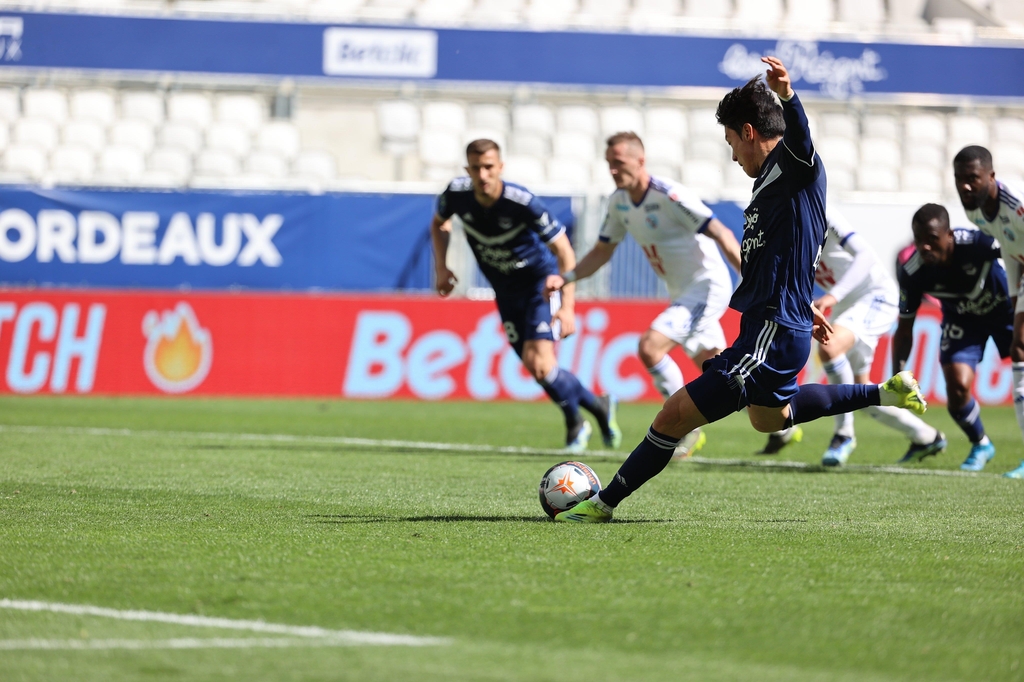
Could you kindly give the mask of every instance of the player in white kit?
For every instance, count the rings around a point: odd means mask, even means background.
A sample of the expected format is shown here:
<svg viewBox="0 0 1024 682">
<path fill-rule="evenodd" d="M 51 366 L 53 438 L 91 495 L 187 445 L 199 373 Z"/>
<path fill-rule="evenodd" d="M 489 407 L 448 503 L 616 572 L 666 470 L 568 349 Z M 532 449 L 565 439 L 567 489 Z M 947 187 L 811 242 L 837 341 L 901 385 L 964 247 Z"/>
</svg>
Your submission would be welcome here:
<svg viewBox="0 0 1024 682">
<path fill-rule="evenodd" d="M 1024 289 L 1021 285 L 1021 277 L 1024 270 L 1024 192 L 996 179 L 990 151 L 980 146 L 967 146 L 956 155 L 953 162 L 954 179 L 959 198 L 969 220 L 983 232 L 998 240 L 1005 266 L 1010 295 L 1016 298 L 1011 349 L 1014 407 L 1019 426 L 1024 436 L 1024 312 Z M 1009 478 L 1024 479 L 1024 460 L 1020 466 L 1004 475 Z"/>
<path fill-rule="evenodd" d="M 734 235 L 692 191 L 675 182 L 652 177 L 646 169 L 643 142 L 633 132 L 621 132 L 607 139 L 606 158 L 617 189 L 610 197 L 607 214 L 597 243 L 577 264 L 575 269 L 562 275 L 565 284 L 590 276 L 609 261 L 618 245 L 630 234 L 641 247 L 657 276 L 664 281 L 671 297 L 671 305 L 655 319 L 640 340 L 638 353 L 659 391 L 666 399 L 684 386 L 682 371 L 668 353 L 679 345 L 698 366 L 727 347 L 720 320 L 728 306 L 734 288 L 722 252 L 738 272 L 740 267 L 740 247 Z M 683 457 L 701 447 L 706 437 L 699 429 L 687 435 L 676 452 Z"/>
<path fill-rule="evenodd" d="M 855 231 L 850 223 L 832 206 L 826 205 L 827 235 L 815 275 L 816 284 L 827 293 L 813 303 L 821 311 L 831 309 L 830 320 L 835 330 L 828 345 L 818 345 L 818 355 L 830 384 L 871 383 L 870 372 L 879 338 L 891 330 L 898 317 L 899 309 L 897 285 L 882 265 L 865 237 Z M 865 409 L 873 418 L 907 436 L 912 444 L 900 462 L 914 462 L 942 451 L 948 442 L 943 434 L 906 410 L 892 407 L 873 406 Z M 856 444 L 853 413 L 835 415 L 836 431 L 821 461 L 824 466 L 839 466 L 846 463 Z M 798 425 L 770 435 L 768 442 L 760 454 L 774 454 L 787 444 L 802 439 L 802 431 Z"/>
</svg>

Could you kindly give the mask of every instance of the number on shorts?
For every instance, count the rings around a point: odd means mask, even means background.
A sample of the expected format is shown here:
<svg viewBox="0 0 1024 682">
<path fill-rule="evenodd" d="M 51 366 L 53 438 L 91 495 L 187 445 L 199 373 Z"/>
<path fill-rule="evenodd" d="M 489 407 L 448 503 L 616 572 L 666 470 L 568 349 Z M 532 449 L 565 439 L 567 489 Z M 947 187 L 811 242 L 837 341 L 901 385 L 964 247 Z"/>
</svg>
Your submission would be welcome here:
<svg viewBox="0 0 1024 682">
<path fill-rule="evenodd" d="M 943 333 L 942 338 L 945 339 L 959 340 L 963 338 L 964 334 L 964 329 L 954 324 L 950 323 L 943 325 Z"/>
<path fill-rule="evenodd" d="M 505 321 L 503 325 L 504 331 L 510 344 L 516 344 L 519 339 L 519 335 L 513 322 L 509 321 Z"/>
</svg>

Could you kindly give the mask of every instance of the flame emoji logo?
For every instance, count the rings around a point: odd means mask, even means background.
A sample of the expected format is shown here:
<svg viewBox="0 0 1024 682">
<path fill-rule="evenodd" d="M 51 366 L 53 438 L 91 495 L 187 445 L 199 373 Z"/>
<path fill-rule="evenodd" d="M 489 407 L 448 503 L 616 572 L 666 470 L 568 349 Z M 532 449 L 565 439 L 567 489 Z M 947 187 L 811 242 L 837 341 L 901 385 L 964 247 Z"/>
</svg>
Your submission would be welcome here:
<svg viewBox="0 0 1024 682">
<path fill-rule="evenodd" d="M 160 313 L 154 310 L 147 312 L 143 320 L 142 330 L 147 339 L 144 355 L 144 365 L 148 378 L 160 389 L 169 393 L 183 393 L 198 387 L 206 377 L 212 364 L 212 340 L 209 331 L 201 327 L 191 307 L 186 302 L 180 302 L 174 309 Z"/>
</svg>

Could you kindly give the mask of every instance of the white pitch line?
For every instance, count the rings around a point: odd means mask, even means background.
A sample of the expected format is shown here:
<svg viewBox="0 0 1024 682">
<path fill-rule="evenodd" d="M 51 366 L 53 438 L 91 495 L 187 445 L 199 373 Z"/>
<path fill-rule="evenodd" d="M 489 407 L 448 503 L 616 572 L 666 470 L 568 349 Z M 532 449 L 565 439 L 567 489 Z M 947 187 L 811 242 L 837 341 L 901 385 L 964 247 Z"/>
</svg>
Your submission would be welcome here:
<svg viewBox="0 0 1024 682">
<path fill-rule="evenodd" d="M 48 640 L 42 639 L 0 640 L 0 651 L 35 650 L 139 650 L 162 649 L 203 649 L 207 648 L 228 649 L 312 647 L 353 646 L 353 642 L 330 638 L 308 639 L 282 638 L 176 638 L 163 640 L 89 639 Z"/>
<path fill-rule="evenodd" d="M 0 599 L 0 608 L 14 610 L 36 612 L 48 612 L 108 618 L 129 621 L 156 622 L 187 626 L 240 630 L 270 634 L 287 635 L 293 637 L 327 639 L 339 644 L 395 645 L 405 646 L 427 646 L 451 644 L 449 639 L 344 630 L 330 630 L 315 626 L 297 626 L 269 623 L 263 621 L 239 620 L 195 615 L 133 610 L 118 610 L 104 607 L 23 600 Z"/>
<path fill-rule="evenodd" d="M 493 445 L 347 437 L 219 432 L 164 431 L 61 426 L 48 427 L 11 425 L 0 425 L 0 433 L 62 434 L 107 437 L 133 437 L 188 438 L 250 442 L 332 445 L 371 448 L 400 448 L 444 452 L 468 452 L 490 454 L 515 454 L 560 456 L 579 458 L 624 458 L 627 453 L 611 451 L 587 451 L 583 453 L 570 453 L 566 450 Z M 885 473 L 903 475 L 967 477 L 992 477 L 997 475 L 980 472 L 965 472 L 952 470 L 916 469 L 887 465 L 852 464 L 837 468 L 837 472 Z M 708 466 L 808 469 L 820 466 L 801 462 L 764 459 L 754 460 L 690 457 L 681 461 Z"/>
</svg>

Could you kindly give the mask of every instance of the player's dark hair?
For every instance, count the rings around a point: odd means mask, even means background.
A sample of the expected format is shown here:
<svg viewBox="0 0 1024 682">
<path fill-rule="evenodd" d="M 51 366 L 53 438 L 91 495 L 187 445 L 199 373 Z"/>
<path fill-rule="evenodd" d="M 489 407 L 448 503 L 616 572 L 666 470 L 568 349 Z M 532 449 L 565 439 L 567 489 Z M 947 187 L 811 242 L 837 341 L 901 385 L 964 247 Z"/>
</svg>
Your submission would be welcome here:
<svg viewBox="0 0 1024 682">
<path fill-rule="evenodd" d="M 781 137 L 786 129 L 781 106 L 763 79 L 758 75 L 741 87 L 735 88 L 719 102 L 716 112 L 716 118 L 719 124 L 740 133 L 747 122 L 764 138 L 771 139 Z"/>
<path fill-rule="evenodd" d="M 472 155 L 481 155 L 492 150 L 496 151 L 500 157 L 501 156 L 500 147 L 494 140 L 484 138 L 471 141 L 466 148 L 466 156 L 468 157 Z"/>
<path fill-rule="evenodd" d="M 919 226 L 924 227 L 928 225 L 931 221 L 936 220 L 948 230 L 950 226 L 950 221 L 948 211 L 944 206 L 932 203 L 922 205 L 913 216 L 912 223 L 914 227 Z"/>
<path fill-rule="evenodd" d="M 629 131 L 622 132 L 618 132 L 607 138 L 606 143 L 608 148 L 624 143 L 634 144 L 644 151 L 644 146 L 642 140 L 635 132 Z"/>
<path fill-rule="evenodd" d="M 992 170 L 993 166 L 992 156 L 989 150 L 984 147 L 977 145 L 972 145 L 963 148 L 955 156 L 953 162 L 954 167 L 968 164 L 975 161 L 979 162 L 983 169 L 988 170 Z"/>
</svg>

